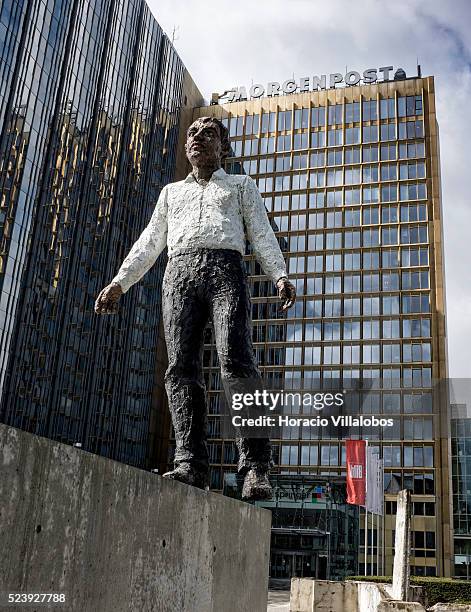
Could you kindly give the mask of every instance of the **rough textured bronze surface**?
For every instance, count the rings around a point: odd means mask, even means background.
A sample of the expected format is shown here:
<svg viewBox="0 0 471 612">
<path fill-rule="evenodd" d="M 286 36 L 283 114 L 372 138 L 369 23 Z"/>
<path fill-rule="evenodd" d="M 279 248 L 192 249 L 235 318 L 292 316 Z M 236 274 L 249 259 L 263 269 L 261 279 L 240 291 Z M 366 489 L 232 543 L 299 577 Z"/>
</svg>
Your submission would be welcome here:
<svg viewBox="0 0 471 612">
<path fill-rule="evenodd" d="M 222 379 L 256 379 L 261 380 L 253 349 L 250 322 L 250 301 L 245 270 L 242 257 L 238 252 L 229 250 L 199 249 L 192 252 L 170 257 L 163 280 L 163 317 L 169 364 L 165 378 L 176 441 L 175 464 L 187 463 L 204 471 L 208 470 L 206 394 L 202 369 L 203 331 L 210 318 L 213 323 Z M 263 464 L 267 470 L 270 462 L 270 445 L 268 439 L 242 438 L 236 429 L 236 440 L 239 452 L 239 471 L 245 471 L 254 465 Z"/>
<path fill-rule="evenodd" d="M 281 251 L 269 222 L 262 199 L 255 183 L 249 176 L 227 175 L 221 168 L 222 160 L 231 152 L 227 128 L 217 119 L 204 117 L 195 121 L 188 130 L 185 149 L 193 171 L 185 180 L 165 187 L 150 222 L 127 256 L 113 282 L 101 292 L 96 301 L 95 310 L 99 315 L 116 313 L 118 300 L 153 264 L 161 251 L 168 245 L 169 257 L 163 285 L 163 316 L 169 363 L 166 375 L 166 386 L 176 439 L 175 467 L 179 469 L 177 476 L 187 478 L 181 471 L 188 470 L 188 482 L 204 483 L 208 470 L 206 394 L 202 370 L 203 332 L 208 319 L 212 319 L 223 380 L 249 379 L 262 382 L 254 354 L 250 324 L 250 297 L 242 257 L 246 237 L 250 240 L 254 254 L 266 273 L 276 284 L 285 310 L 293 305 L 296 295 L 295 289 L 286 276 L 286 269 Z M 266 474 L 271 464 L 270 442 L 267 437 L 244 438 L 240 430 L 236 430 L 236 441 L 239 453 L 239 473 Z M 254 481 L 253 492 L 256 499 L 258 488 L 265 498 L 268 493 Z"/>
<path fill-rule="evenodd" d="M 245 254 L 247 238 L 250 242 L 254 253 L 266 275 L 275 283 L 287 274 L 284 259 L 270 224 L 263 200 L 253 179 L 245 175 L 229 175 L 221 167 L 212 174 L 209 182 L 197 181 L 191 173 L 185 180 L 165 186 L 147 227 L 135 243 L 112 281 L 119 283 L 124 292 L 141 279 L 154 263 L 166 245 L 169 256 L 197 248 L 230 249 Z"/>
</svg>

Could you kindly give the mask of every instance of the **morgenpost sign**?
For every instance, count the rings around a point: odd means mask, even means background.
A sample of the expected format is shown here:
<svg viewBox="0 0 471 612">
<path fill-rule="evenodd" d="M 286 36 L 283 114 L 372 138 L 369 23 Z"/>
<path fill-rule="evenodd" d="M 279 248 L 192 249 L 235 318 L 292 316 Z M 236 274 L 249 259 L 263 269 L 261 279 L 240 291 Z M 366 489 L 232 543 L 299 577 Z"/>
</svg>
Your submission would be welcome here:
<svg viewBox="0 0 471 612">
<path fill-rule="evenodd" d="M 296 93 L 300 93 L 330 89 L 340 86 L 353 86 L 361 84 L 373 84 L 379 81 L 402 80 L 406 78 L 406 72 L 400 67 L 394 72 L 394 66 L 386 66 L 378 68 L 368 68 L 361 73 L 354 70 L 349 71 L 344 74 L 336 73 L 317 75 L 310 77 L 302 77 L 298 79 L 291 78 L 281 82 L 270 82 L 265 86 L 256 82 L 249 88 L 242 86 L 235 87 L 226 91 L 222 96 L 218 96 L 218 100 L 228 97 L 224 102 L 234 102 L 251 99 Z"/>
</svg>

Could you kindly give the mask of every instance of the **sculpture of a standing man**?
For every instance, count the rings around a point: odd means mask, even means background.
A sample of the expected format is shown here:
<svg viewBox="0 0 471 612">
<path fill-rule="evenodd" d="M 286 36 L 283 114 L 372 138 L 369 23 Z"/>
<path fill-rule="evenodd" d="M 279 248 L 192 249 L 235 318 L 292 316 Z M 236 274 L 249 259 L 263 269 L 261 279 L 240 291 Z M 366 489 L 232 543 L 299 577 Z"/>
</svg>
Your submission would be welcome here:
<svg viewBox="0 0 471 612">
<path fill-rule="evenodd" d="M 101 291 L 96 300 L 95 311 L 99 314 L 116 313 L 118 299 L 148 271 L 164 248 L 168 246 L 168 261 L 163 281 L 163 318 L 169 365 L 165 375 L 165 381 L 176 441 L 174 470 L 162 476 L 206 489 L 208 483 L 209 465 L 206 439 L 207 420 L 206 397 L 202 368 L 203 334 L 207 320 L 212 319 L 223 380 L 250 378 L 260 379 L 253 348 L 250 321 L 250 298 L 243 258 L 246 235 L 265 274 L 276 284 L 284 309 L 291 307 L 296 299 L 295 287 L 288 281 L 284 259 L 269 221 L 263 201 L 254 180 L 246 175 L 227 175 L 220 164 L 231 153 L 227 128 L 218 120 L 207 116 L 195 121 L 188 130 L 185 150 L 193 170 L 184 180 L 166 185 L 162 190 L 149 224 L 135 243 L 111 283 Z M 235 432 L 239 456 L 238 470 L 244 477 L 242 497 L 249 500 L 270 498 L 271 492 L 268 474 L 271 463 L 270 441 L 266 438 L 245 438 Z"/>
</svg>

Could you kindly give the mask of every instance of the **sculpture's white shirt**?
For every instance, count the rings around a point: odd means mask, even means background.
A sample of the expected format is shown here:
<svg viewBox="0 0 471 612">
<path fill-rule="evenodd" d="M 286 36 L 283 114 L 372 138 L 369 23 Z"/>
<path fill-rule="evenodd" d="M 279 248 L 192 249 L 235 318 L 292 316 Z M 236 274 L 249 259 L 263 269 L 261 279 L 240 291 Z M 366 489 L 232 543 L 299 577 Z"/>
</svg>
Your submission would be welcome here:
<svg viewBox="0 0 471 612">
<path fill-rule="evenodd" d="M 112 282 L 119 283 L 124 292 L 141 279 L 154 263 L 161 252 L 167 245 L 169 256 L 195 248 L 231 249 L 245 254 L 245 236 L 250 241 L 253 251 L 265 274 L 275 282 L 280 278 L 287 275 L 285 263 L 278 243 L 269 222 L 266 209 L 255 182 L 251 177 L 244 175 L 229 175 L 222 169 L 217 169 L 206 184 L 201 186 L 190 173 L 185 180 L 169 184 L 163 188 L 149 223 L 133 246 Z"/>
</svg>

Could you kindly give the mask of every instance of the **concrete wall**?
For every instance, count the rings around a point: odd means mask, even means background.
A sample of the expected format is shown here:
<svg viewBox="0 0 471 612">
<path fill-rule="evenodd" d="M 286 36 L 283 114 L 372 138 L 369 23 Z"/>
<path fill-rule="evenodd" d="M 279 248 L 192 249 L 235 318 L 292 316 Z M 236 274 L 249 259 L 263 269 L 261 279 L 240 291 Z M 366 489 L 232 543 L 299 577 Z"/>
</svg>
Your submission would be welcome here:
<svg viewBox="0 0 471 612">
<path fill-rule="evenodd" d="M 425 612 L 425 609 L 420 603 L 414 602 L 388 601 L 383 601 L 379 603 L 377 608 L 377 612 Z"/>
<path fill-rule="evenodd" d="M 292 578 L 291 583 L 290 612 L 355 612 L 358 610 L 356 582 L 340 582 L 321 580 Z"/>
<path fill-rule="evenodd" d="M 355 584 L 357 592 L 357 607 L 359 611 L 364 612 L 377 612 L 378 607 L 385 594 L 380 585 L 372 583 L 367 583 L 357 582 Z"/>
<path fill-rule="evenodd" d="M 294 578 L 291 582 L 290 612 L 392 612 L 399 610 L 406 612 L 424 612 L 424 608 L 420 603 L 412 602 L 399 602 L 391 600 L 381 584 L 350 581 L 340 582 L 316 580 L 307 578 L 303 579 Z"/>
<path fill-rule="evenodd" d="M 0 424 L 0 591 L 61 592 L 66 594 L 66 606 L 54 609 L 85 612 L 151 611 L 156 612 L 266 612 L 271 516 L 269 511 L 175 482 L 165 480 L 156 475 Z"/>
<path fill-rule="evenodd" d="M 471 605 L 467 604 L 458 604 L 454 603 L 446 604 L 442 604 L 438 603 L 429 609 L 430 612 L 471 612 Z"/>
</svg>

